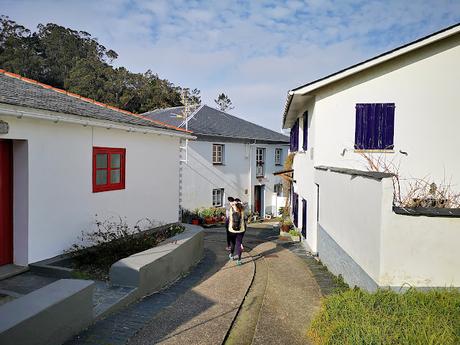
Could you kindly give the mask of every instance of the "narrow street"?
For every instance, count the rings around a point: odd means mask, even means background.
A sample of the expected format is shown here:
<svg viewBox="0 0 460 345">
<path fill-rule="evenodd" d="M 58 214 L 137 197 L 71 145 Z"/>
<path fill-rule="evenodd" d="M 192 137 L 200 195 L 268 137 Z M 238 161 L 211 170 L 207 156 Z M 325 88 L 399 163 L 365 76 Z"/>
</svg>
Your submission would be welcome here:
<svg viewBox="0 0 460 345">
<path fill-rule="evenodd" d="M 73 339 L 66 345 L 125 344 L 134 345 L 153 344 L 309 344 L 305 334 L 314 314 L 319 308 L 321 295 L 331 290 L 334 284 L 331 275 L 326 271 L 297 244 L 278 241 L 278 230 L 273 230 L 271 225 L 256 225 L 249 228 L 244 239 L 245 249 L 242 266 L 236 266 L 235 261 L 229 261 L 225 248 L 225 230 L 221 228 L 205 230 L 205 257 L 189 274 L 168 287 L 96 323 Z"/>
</svg>

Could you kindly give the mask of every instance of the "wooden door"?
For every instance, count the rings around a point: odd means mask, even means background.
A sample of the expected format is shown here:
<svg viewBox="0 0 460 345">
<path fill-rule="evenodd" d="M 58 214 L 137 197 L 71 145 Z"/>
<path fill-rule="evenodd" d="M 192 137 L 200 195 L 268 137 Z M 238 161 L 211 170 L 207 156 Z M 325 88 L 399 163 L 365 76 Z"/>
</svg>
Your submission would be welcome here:
<svg viewBox="0 0 460 345">
<path fill-rule="evenodd" d="M 260 216 L 261 206 L 261 187 L 259 186 L 255 186 L 254 189 L 254 212 L 257 212 Z"/>
<path fill-rule="evenodd" d="M 13 262 L 13 205 L 12 207 L 13 199 L 13 173 L 12 140 L 4 140 L 0 139 L 0 265 L 9 264 Z"/>
</svg>

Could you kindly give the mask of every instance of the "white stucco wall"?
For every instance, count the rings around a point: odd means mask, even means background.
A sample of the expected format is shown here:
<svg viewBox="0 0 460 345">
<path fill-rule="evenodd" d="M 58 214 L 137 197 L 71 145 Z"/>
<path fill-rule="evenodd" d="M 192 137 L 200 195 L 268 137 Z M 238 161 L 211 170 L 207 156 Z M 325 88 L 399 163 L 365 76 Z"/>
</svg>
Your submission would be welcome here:
<svg viewBox="0 0 460 345">
<path fill-rule="evenodd" d="M 303 126 L 304 128 L 303 118 L 300 119 L 299 142 L 299 151 L 295 154 L 293 166 L 294 172 L 294 191 L 299 195 L 298 226 L 301 230 L 302 222 L 302 204 L 301 200 L 304 199 L 307 201 L 307 233 L 306 240 L 308 249 L 314 252 L 317 252 L 317 233 L 316 229 L 317 221 L 317 195 L 318 191 L 314 179 L 314 167 L 315 163 L 314 156 L 314 145 L 316 134 L 314 130 L 314 117 L 309 112 L 308 123 L 306 124 L 308 127 L 308 146 L 306 150 L 302 149 L 303 141 Z"/>
<path fill-rule="evenodd" d="M 15 197 L 20 196 L 21 200 L 15 200 L 15 222 L 27 214 L 27 221 L 21 219 L 21 224 L 15 224 L 15 260 L 20 264 L 30 263 L 60 254 L 74 243 L 82 230 L 89 230 L 93 225 L 97 213 L 99 221 L 114 216 L 126 217 L 128 224 L 132 225 L 137 221 L 146 217 L 158 222 L 168 223 L 178 221 L 179 139 L 165 135 L 135 133 L 122 130 L 86 127 L 66 123 L 1 116 L 10 126 L 10 132 L 0 138 L 24 140 L 22 148 L 15 144 L 15 154 L 22 152 L 22 156 L 28 159 L 27 163 L 15 160 L 15 168 L 19 166 L 28 167 L 26 178 L 24 171 L 15 173 L 15 178 L 19 173 L 28 183 L 28 195 L 15 184 Z M 126 148 L 126 188 L 122 190 L 92 193 L 92 150 L 93 146 Z M 24 237 L 28 238 L 28 242 L 24 244 Z"/>
<path fill-rule="evenodd" d="M 320 187 L 320 215 L 318 224 L 341 248 L 379 286 L 399 287 L 403 286 L 428 287 L 441 287 L 460 286 L 460 276 L 457 271 L 460 266 L 460 256 L 456 247 L 460 240 L 460 218 L 415 216 L 399 215 L 392 211 L 393 188 L 391 178 L 384 178 L 380 180 L 326 171 L 317 170 L 315 178 Z M 344 275 L 345 281 L 360 275 L 352 265 L 341 265 L 343 272 L 333 272 Z M 338 256 L 326 259 L 330 261 L 347 261 L 346 256 Z M 318 252 L 321 260 L 322 253 Z"/>
<path fill-rule="evenodd" d="M 366 161 L 353 149 L 355 132 L 355 103 L 395 103 L 394 151 L 386 153 L 374 153 L 399 167 L 402 178 L 427 178 L 437 183 L 450 182 L 456 190 L 460 192 L 460 161 L 457 157 L 457 130 L 460 126 L 460 116 L 458 116 L 458 80 L 460 80 L 460 34 L 397 58 L 380 66 L 376 66 L 313 92 L 311 102 L 304 105 L 310 116 L 309 145 L 310 155 L 297 154 L 294 162 L 295 176 L 298 193 L 308 200 L 309 210 L 308 217 L 309 227 L 315 231 L 316 215 L 310 208 L 311 200 L 316 200 L 313 184 L 313 167 L 323 165 L 350 168 L 363 169 Z M 316 235 L 311 233 L 311 237 L 306 239 L 313 251 L 316 247 Z M 301 122 L 299 147 L 302 143 L 302 120 Z M 407 152 L 407 156 L 399 152 Z"/>
<path fill-rule="evenodd" d="M 273 188 L 275 183 L 281 183 L 281 178 L 273 175 L 274 171 L 281 170 L 283 166 L 275 166 L 274 157 L 275 148 L 283 148 L 282 163 L 288 152 L 287 145 L 265 144 L 251 144 L 223 141 L 207 141 L 198 140 L 189 141 L 187 163 L 182 163 L 182 207 L 191 210 L 201 207 L 212 207 L 212 189 L 224 188 L 224 204 L 228 196 L 238 197 L 244 202 L 248 202 L 251 208 L 253 206 L 254 185 L 265 185 L 265 204 L 266 212 L 272 212 L 276 210 L 278 200 L 274 196 Z M 265 148 L 265 177 L 261 179 L 256 178 L 255 166 L 256 147 Z M 224 144 L 224 165 L 212 165 L 212 144 Z"/>
<path fill-rule="evenodd" d="M 380 229 L 382 204 L 382 187 L 380 181 L 368 178 L 319 170 L 316 170 L 315 180 L 319 185 L 320 191 L 319 224 L 340 247 L 375 281 L 379 281 L 381 246 L 380 239 L 381 233 Z"/>
</svg>

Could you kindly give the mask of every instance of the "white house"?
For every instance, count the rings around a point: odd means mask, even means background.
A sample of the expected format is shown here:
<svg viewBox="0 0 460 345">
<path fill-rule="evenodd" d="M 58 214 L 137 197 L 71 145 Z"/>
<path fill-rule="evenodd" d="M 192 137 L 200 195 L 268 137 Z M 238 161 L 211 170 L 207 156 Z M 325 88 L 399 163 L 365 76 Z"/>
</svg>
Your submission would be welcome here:
<svg viewBox="0 0 460 345">
<path fill-rule="evenodd" d="M 262 217 L 268 214 L 277 215 L 280 207 L 284 206 L 280 177 L 274 176 L 273 172 L 281 167 L 288 152 L 289 137 L 205 105 L 201 105 L 188 118 L 188 128 L 196 135 L 197 141 L 189 142 L 187 150 L 182 153 L 183 162 L 181 172 L 181 207 L 190 210 L 201 207 L 223 206 L 228 196 L 238 197 L 249 204 L 252 210 L 258 212 Z M 187 125 L 182 117 L 183 107 L 160 109 L 142 115 L 183 128 Z"/>
<path fill-rule="evenodd" d="M 371 290 L 379 286 L 401 286 L 407 283 L 414 286 L 460 286 L 460 255 L 455 247 L 460 239 L 460 224 L 456 210 L 426 212 L 394 208 L 392 175 L 366 172 L 366 158 L 399 168 L 402 196 L 409 191 L 408 183 L 420 177 L 439 184 L 447 181 L 458 194 L 460 190 L 460 161 L 458 157 L 458 129 L 460 125 L 458 98 L 460 87 L 460 25 L 456 25 L 289 91 L 283 118 L 283 128 L 291 128 L 292 151 L 297 151 L 293 165 L 293 197 L 294 215 L 310 250 L 316 252 L 334 273 L 341 274 L 350 284 L 362 286 Z M 397 213 L 412 213 L 412 216 Z"/>
<path fill-rule="evenodd" d="M 193 137 L 182 129 L 150 120 L 134 114 L 0 70 L 0 265 L 11 264 L 25 265 L 60 254 L 74 243 L 82 231 L 91 230 L 96 219 L 100 221 L 123 218 L 131 227 L 141 219 L 147 218 L 155 222 L 170 223 L 178 221 L 179 175 L 179 140 Z"/>
</svg>

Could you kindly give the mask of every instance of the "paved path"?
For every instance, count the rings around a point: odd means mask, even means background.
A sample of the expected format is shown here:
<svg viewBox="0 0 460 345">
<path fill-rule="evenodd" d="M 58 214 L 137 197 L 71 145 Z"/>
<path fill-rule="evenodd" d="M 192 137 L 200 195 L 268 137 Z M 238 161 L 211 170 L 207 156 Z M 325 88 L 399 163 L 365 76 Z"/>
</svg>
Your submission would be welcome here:
<svg viewBox="0 0 460 345">
<path fill-rule="evenodd" d="M 318 309 L 322 293 L 330 291 L 333 283 L 329 274 L 298 245 L 285 243 L 277 241 L 277 233 L 263 226 L 258 229 L 249 229 L 245 237 L 246 252 L 243 259 L 243 265 L 238 267 L 235 262 L 229 261 L 225 250 L 225 233 L 223 229 L 206 230 L 205 239 L 205 259 L 195 267 L 190 274 L 163 291 L 152 295 L 97 323 L 67 344 L 76 345 L 109 345 L 127 344 L 131 345 L 152 344 L 245 344 L 307 344 L 306 331 L 313 315 Z"/>
</svg>

